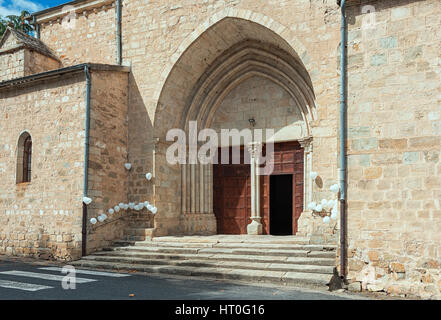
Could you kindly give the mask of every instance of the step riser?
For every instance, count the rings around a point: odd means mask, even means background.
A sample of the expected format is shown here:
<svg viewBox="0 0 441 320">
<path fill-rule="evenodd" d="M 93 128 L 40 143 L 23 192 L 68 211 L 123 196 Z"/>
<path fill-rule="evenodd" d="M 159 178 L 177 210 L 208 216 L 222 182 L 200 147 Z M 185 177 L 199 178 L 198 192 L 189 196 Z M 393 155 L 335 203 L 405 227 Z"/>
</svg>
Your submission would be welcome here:
<svg viewBox="0 0 441 320">
<path fill-rule="evenodd" d="M 101 262 L 124 263 L 128 264 L 143 265 L 169 265 L 176 266 L 199 267 L 209 267 L 213 268 L 218 265 L 215 263 L 203 262 L 199 262 L 168 260 L 152 260 L 140 259 L 136 260 L 128 258 L 114 257 L 116 258 L 108 257 L 100 257 L 94 256 L 84 260 L 89 260 Z M 319 267 L 312 265 L 309 268 L 301 267 L 291 264 L 290 265 L 286 264 L 284 267 L 270 266 L 262 267 L 264 266 L 255 266 L 243 264 L 240 267 L 236 265 L 230 265 L 224 262 L 222 265 L 223 268 L 229 268 L 234 269 L 236 268 L 254 270 L 276 271 L 287 272 L 302 272 L 307 273 L 332 274 L 332 267 Z"/>
<path fill-rule="evenodd" d="M 262 251 L 256 250 L 234 249 L 231 250 L 227 249 L 205 248 L 200 249 L 194 248 L 180 248 L 158 247 L 145 247 L 138 245 L 140 246 L 121 247 L 117 247 L 113 250 L 130 250 L 136 252 L 153 252 L 158 253 L 181 254 L 195 254 L 199 253 L 210 254 L 230 254 L 260 256 L 276 256 L 299 257 L 330 258 L 335 258 L 335 252 L 318 252 L 296 251 L 276 251 L 270 250 Z"/>
<path fill-rule="evenodd" d="M 150 237 L 152 236 L 152 232 L 151 228 L 137 228 L 135 229 L 128 229 L 124 230 L 124 236 L 144 236 Z"/>
<path fill-rule="evenodd" d="M 207 257 L 195 254 L 191 255 L 177 255 L 162 253 L 157 254 L 153 253 L 144 254 L 138 252 L 134 252 L 129 249 L 123 249 L 113 248 L 111 250 L 104 252 L 106 256 L 118 256 L 128 258 L 139 258 L 157 260 L 190 260 L 194 259 L 203 260 L 230 261 L 241 262 L 258 262 L 267 263 L 290 264 L 306 265 L 329 266 L 335 266 L 335 258 L 309 258 L 307 257 L 299 261 L 288 261 L 286 257 L 275 257 L 271 256 L 266 258 L 251 256 L 244 257 L 239 255 L 235 256 L 221 256 L 211 255 Z"/>
<path fill-rule="evenodd" d="M 151 241 L 147 241 L 142 243 L 136 243 L 124 241 L 115 241 L 114 244 L 123 246 L 126 245 L 132 245 L 148 247 L 152 247 L 183 248 L 207 248 L 230 249 L 242 249 L 271 250 L 271 249 L 280 251 L 285 250 L 317 251 L 334 252 L 336 248 L 332 246 L 325 246 L 303 245 L 281 245 L 267 246 L 256 244 L 233 244 L 213 243 L 215 244 L 207 243 L 164 243 Z"/>
<path fill-rule="evenodd" d="M 168 274 L 199 277 L 219 279 L 229 280 L 250 281 L 256 282 L 256 281 L 275 284 L 293 286 L 303 285 L 320 286 L 325 286 L 329 280 L 325 280 L 328 275 L 322 275 L 321 279 L 309 278 L 307 276 L 293 278 L 289 276 L 289 273 L 281 272 L 276 272 L 272 275 L 253 275 L 252 273 L 248 274 L 246 272 L 238 274 L 236 273 L 221 272 L 201 270 L 190 270 L 181 268 L 145 266 L 137 265 L 131 265 L 130 270 L 141 272 L 160 274 Z M 110 269 L 117 270 L 128 270 L 120 267 L 116 264 L 96 263 L 83 260 L 81 261 L 71 263 L 79 267 L 90 268 Z"/>
</svg>

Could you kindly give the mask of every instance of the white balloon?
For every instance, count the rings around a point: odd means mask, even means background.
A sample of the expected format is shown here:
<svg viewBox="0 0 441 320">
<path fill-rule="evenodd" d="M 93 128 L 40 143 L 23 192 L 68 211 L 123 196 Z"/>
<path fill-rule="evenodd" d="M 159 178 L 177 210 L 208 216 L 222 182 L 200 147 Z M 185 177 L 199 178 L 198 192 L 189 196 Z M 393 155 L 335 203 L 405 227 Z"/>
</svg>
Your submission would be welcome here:
<svg viewBox="0 0 441 320">
<path fill-rule="evenodd" d="M 114 212 L 114 209 L 111 208 L 108 210 L 109 214 L 112 214 L 110 215 L 114 214 L 115 210 Z"/>
<path fill-rule="evenodd" d="M 134 210 L 139 211 L 140 209 L 138 205 L 135 205 L 134 208 Z"/>
<path fill-rule="evenodd" d="M 331 219 L 336 220 L 337 218 L 337 213 L 332 213 L 331 215 Z"/>
<path fill-rule="evenodd" d="M 83 197 L 83 202 L 87 205 L 89 205 L 92 201 L 92 199 L 88 197 Z"/>
<path fill-rule="evenodd" d="M 310 203 L 309 203 L 308 207 L 310 210 L 314 210 L 317 205 L 316 202 L 312 202 Z"/>
<path fill-rule="evenodd" d="M 130 202 L 129 204 L 129 208 L 132 209 L 134 209 L 135 205 L 135 203 Z"/>
<path fill-rule="evenodd" d="M 151 180 L 152 178 L 152 173 L 148 173 L 147 172 L 146 177 L 147 180 Z"/>
<path fill-rule="evenodd" d="M 330 221 L 330 220 L 329 216 L 327 216 L 323 218 L 323 222 L 325 223 L 329 223 Z"/>
<path fill-rule="evenodd" d="M 124 205 L 124 210 L 128 210 L 129 209 L 129 205 L 127 204 Z"/>
<path fill-rule="evenodd" d="M 99 222 L 103 222 L 105 220 L 103 216 L 101 215 L 99 216 L 97 217 L 99 218 L 97 218 Z"/>
<path fill-rule="evenodd" d="M 121 208 L 123 208 L 124 207 L 124 203 L 120 203 L 117 205 Z"/>
<path fill-rule="evenodd" d="M 331 199 L 331 200 L 328 201 L 326 205 L 326 208 L 329 209 L 333 208 L 334 204 L 335 201 Z"/>
<path fill-rule="evenodd" d="M 96 218 L 92 218 L 91 220 L 90 218 L 90 223 L 94 225 L 97 223 L 97 219 Z"/>
<path fill-rule="evenodd" d="M 120 210 L 120 205 L 119 207 L 118 205 L 114 207 L 114 211 L 117 212 L 121 211 Z"/>
<path fill-rule="evenodd" d="M 323 207 L 321 205 L 317 205 L 315 208 L 315 211 L 319 212 L 323 211 Z"/>
<path fill-rule="evenodd" d="M 131 168 L 131 164 L 129 163 L 125 163 L 125 165 L 124 165 L 127 170 L 130 170 Z"/>
<path fill-rule="evenodd" d="M 144 204 L 145 208 L 146 207 L 149 205 L 149 201 L 145 201 Z"/>
<path fill-rule="evenodd" d="M 105 220 L 109 217 L 107 215 L 103 213 L 102 215 L 103 219 L 104 220 Z"/>
<path fill-rule="evenodd" d="M 318 173 L 316 172 L 311 172 L 310 175 L 311 179 L 315 180 L 318 176 Z"/>
<path fill-rule="evenodd" d="M 144 203 L 142 202 L 141 201 L 138 205 L 138 206 L 140 209 L 140 210 L 144 208 Z"/>
<path fill-rule="evenodd" d="M 155 207 L 153 207 L 151 211 L 153 214 L 156 214 L 158 209 Z"/>
<path fill-rule="evenodd" d="M 322 199 L 321 203 L 322 207 L 325 207 L 327 205 L 328 201 L 326 199 Z"/>
<path fill-rule="evenodd" d="M 335 184 L 331 186 L 330 189 L 333 193 L 338 193 L 340 189 L 339 185 L 337 184 Z"/>
<path fill-rule="evenodd" d="M 149 204 L 147 207 L 147 208 L 150 212 L 151 210 L 152 212 L 153 206 Z"/>
</svg>

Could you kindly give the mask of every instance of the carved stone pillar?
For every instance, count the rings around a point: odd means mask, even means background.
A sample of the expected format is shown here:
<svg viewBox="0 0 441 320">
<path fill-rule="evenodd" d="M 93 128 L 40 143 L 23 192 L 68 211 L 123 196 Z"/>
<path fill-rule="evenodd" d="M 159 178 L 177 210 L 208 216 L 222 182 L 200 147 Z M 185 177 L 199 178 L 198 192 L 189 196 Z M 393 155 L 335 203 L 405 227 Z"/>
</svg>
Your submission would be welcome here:
<svg viewBox="0 0 441 320">
<path fill-rule="evenodd" d="M 302 148 L 304 148 L 304 195 L 303 200 L 304 198 L 304 205 L 303 203 L 304 211 L 306 207 L 307 209 L 307 203 L 310 203 L 312 199 L 312 182 L 310 178 L 309 177 L 312 167 L 312 143 L 313 139 L 312 137 L 308 137 L 301 140 L 299 140 L 299 142 Z"/>
<path fill-rule="evenodd" d="M 260 142 L 253 142 L 248 145 L 248 149 L 250 156 L 251 178 L 251 215 L 250 219 L 253 221 L 247 226 L 247 233 L 251 235 L 262 235 L 262 228 L 260 212 L 260 184 L 259 165 L 259 161 L 258 161 L 262 147 Z"/>
</svg>

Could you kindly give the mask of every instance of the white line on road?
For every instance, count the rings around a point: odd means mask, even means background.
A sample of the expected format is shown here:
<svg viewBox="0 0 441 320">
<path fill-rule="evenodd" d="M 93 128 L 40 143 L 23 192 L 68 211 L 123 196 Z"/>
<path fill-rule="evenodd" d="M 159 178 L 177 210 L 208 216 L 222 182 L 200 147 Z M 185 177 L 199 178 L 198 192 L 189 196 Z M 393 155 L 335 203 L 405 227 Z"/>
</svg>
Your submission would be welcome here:
<svg viewBox="0 0 441 320">
<path fill-rule="evenodd" d="M 131 275 L 127 274 L 113 273 L 107 272 L 103 272 L 88 270 L 75 269 L 75 273 L 81 274 L 96 275 L 100 276 L 117 277 L 128 277 Z M 63 269 L 64 268 L 54 267 L 44 267 L 42 268 L 38 268 L 41 270 L 53 271 L 57 271 L 61 272 Z"/>
<path fill-rule="evenodd" d="M 36 278 L 47 280 L 61 281 L 66 277 L 64 276 L 38 273 L 22 271 L 12 270 L 14 271 L 8 271 L 0 272 L 0 274 L 12 275 L 17 276 Z M 96 281 L 98 280 L 83 278 L 75 277 L 75 282 L 79 284 L 82 283 L 86 283 Z"/>
<path fill-rule="evenodd" d="M 53 288 L 53 287 L 28 283 L 15 282 L 15 281 L 0 280 L 0 287 L 6 288 L 17 289 L 27 291 L 36 291 L 45 289 L 49 289 Z"/>
</svg>

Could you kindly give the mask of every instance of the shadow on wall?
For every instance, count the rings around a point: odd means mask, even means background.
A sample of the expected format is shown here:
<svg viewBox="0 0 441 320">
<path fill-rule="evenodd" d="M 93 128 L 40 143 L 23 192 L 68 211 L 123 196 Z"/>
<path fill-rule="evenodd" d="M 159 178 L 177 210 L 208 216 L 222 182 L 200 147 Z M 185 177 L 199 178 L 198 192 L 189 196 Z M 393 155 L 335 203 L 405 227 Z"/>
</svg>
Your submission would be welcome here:
<svg viewBox="0 0 441 320">
<path fill-rule="evenodd" d="M 149 201 L 153 201 L 153 184 L 145 179 L 146 172 L 153 172 L 153 152 L 154 148 L 153 135 L 153 129 L 152 122 L 147 112 L 147 108 L 144 102 L 134 75 L 130 72 L 129 77 L 129 95 L 128 118 L 128 162 L 133 165 L 129 174 L 129 193 L 128 198 L 130 202 Z"/>
</svg>

